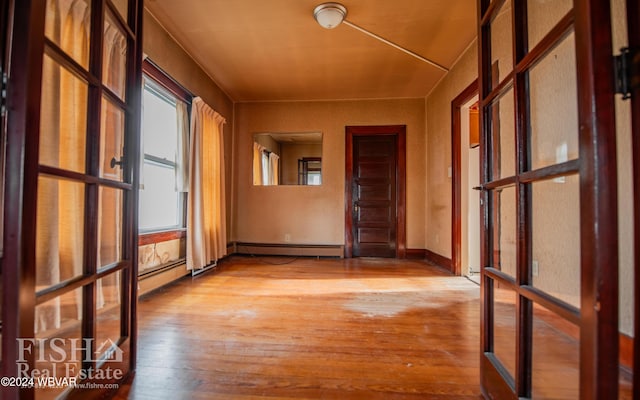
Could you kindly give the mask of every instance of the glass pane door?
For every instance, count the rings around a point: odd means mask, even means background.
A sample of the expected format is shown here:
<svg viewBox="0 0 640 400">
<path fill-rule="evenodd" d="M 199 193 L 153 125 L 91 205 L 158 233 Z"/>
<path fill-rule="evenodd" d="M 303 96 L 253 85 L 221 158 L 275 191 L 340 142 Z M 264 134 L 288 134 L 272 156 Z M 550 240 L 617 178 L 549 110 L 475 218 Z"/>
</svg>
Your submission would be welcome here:
<svg viewBox="0 0 640 400">
<path fill-rule="evenodd" d="M 617 271 L 617 250 L 603 239 L 603 232 L 616 234 L 616 210 L 601 208 L 596 204 L 615 196 L 615 160 L 596 155 L 615 150 L 615 141 L 600 140 L 594 147 L 593 140 L 615 133 L 614 125 L 605 120 L 600 126 L 585 129 L 585 122 L 601 117 L 605 112 L 588 107 L 593 98 L 613 96 L 612 90 L 590 87 L 586 82 L 612 78 L 604 68 L 595 76 L 591 52 L 596 46 L 591 40 L 595 25 L 589 23 L 596 11 L 609 7 L 608 1 L 585 1 L 575 8 L 570 0 L 540 1 L 480 0 L 480 107 L 481 111 L 484 221 L 482 251 L 482 344 L 481 383 L 484 394 L 491 398 L 509 399 L 526 398 L 592 398 L 590 393 L 617 394 L 617 330 L 609 342 L 590 343 L 590 338 L 600 335 L 606 324 L 617 319 Z M 595 360 L 606 360 L 613 371 L 598 368 L 594 377 L 589 365 Z M 597 173 L 608 177 L 605 182 L 596 180 Z"/>
<path fill-rule="evenodd" d="M 16 169 L 16 177 L 24 180 L 24 192 L 11 193 L 11 202 L 5 206 L 5 215 L 25 215 L 16 225 L 21 257 L 11 256 L 8 260 L 19 274 L 12 275 L 15 295 L 10 295 L 11 304 L 5 304 L 19 315 L 7 324 L 9 335 L 3 335 L 3 349 L 11 349 L 11 360 L 3 360 L 3 375 L 32 379 L 26 387 L 2 389 L 3 398 L 25 398 L 48 399 L 83 390 L 79 385 L 92 382 L 94 390 L 109 390 L 130 372 L 135 351 L 134 319 L 137 267 L 137 233 L 136 220 L 138 151 L 141 68 L 139 42 L 142 0 L 48 0 L 27 4 L 17 9 L 12 48 L 43 49 L 39 52 L 20 53 L 16 67 L 30 65 L 25 74 L 15 73 L 10 84 L 18 87 L 29 82 L 39 82 L 23 92 L 30 113 L 13 113 L 14 124 L 40 121 L 29 129 L 14 129 L 11 123 L 8 132 L 25 145 L 11 150 L 25 162 Z M 32 32 L 44 32 L 44 36 L 36 37 Z M 21 197 L 32 201 L 15 201 Z"/>
</svg>

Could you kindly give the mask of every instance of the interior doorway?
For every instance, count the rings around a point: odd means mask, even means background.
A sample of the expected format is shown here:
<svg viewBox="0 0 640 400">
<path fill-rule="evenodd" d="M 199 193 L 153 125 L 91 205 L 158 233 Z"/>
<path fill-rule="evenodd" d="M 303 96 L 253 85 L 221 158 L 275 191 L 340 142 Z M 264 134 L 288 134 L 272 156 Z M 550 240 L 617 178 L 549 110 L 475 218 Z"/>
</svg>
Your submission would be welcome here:
<svg viewBox="0 0 640 400">
<path fill-rule="evenodd" d="M 461 274 L 480 285 L 480 194 L 478 190 L 480 183 L 480 153 L 478 107 L 478 95 L 461 107 L 461 172 L 462 191 L 461 189 L 462 215 Z"/>
<path fill-rule="evenodd" d="M 406 254 L 405 212 L 406 196 L 405 186 L 406 176 L 406 126 L 346 126 L 345 188 L 345 257 L 381 257 L 404 258 Z"/>
<path fill-rule="evenodd" d="M 479 271 L 480 263 L 480 232 L 479 228 L 480 202 L 479 193 L 472 189 L 478 186 L 480 177 L 479 170 L 479 140 L 477 133 L 472 139 L 470 126 L 480 127 L 477 122 L 470 122 L 474 104 L 477 104 L 478 96 L 477 81 L 473 81 L 451 102 L 452 151 L 452 272 L 456 275 L 479 277 L 477 273 L 473 274 L 469 271 Z"/>
</svg>

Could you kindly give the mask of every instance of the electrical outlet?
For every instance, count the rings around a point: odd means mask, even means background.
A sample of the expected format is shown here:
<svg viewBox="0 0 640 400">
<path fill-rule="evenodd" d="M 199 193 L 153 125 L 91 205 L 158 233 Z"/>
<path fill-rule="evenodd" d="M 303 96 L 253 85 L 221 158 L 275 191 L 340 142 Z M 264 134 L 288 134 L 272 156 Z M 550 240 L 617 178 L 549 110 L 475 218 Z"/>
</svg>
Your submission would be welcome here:
<svg viewBox="0 0 640 400">
<path fill-rule="evenodd" d="M 539 274 L 539 265 L 537 260 L 533 260 L 532 263 L 532 275 L 534 276 L 538 276 Z"/>
<path fill-rule="evenodd" d="M 291 242 L 291 235 L 288 233 L 287 232 L 284 236 L 284 241 L 287 243 Z"/>
</svg>

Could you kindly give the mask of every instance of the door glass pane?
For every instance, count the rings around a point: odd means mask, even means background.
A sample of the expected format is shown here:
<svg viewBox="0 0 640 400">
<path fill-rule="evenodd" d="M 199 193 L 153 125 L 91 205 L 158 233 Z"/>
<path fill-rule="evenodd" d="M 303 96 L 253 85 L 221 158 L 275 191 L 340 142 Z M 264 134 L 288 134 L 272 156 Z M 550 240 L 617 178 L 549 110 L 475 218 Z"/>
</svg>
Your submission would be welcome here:
<svg viewBox="0 0 640 400">
<path fill-rule="evenodd" d="M 122 170 L 122 165 L 114 164 L 112 165 L 112 161 L 119 162 L 123 161 L 124 147 L 124 128 L 125 118 L 124 111 L 103 97 L 102 106 L 101 137 L 100 146 L 100 176 L 108 179 L 120 181 L 123 179 Z"/>
<path fill-rule="evenodd" d="M 40 177 L 38 181 L 38 188 L 36 232 L 36 279 L 37 291 L 83 274 L 83 249 L 85 184 L 81 183 L 44 177 Z"/>
<path fill-rule="evenodd" d="M 527 0 L 528 31 L 529 49 L 533 49 L 540 41 L 572 8 L 573 4 L 573 0 Z"/>
<path fill-rule="evenodd" d="M 47 0 L 45 27 L 45 35 L 62 49 L 69 56 L 86 69 L 88 69 L 90 33 L 90 2 L 87 0 L 65 1 Z"/>
<path fill-rule="evenodd" d="M 121 15 L 125 22 L 126 21 L 128 20 L 128 0 L 111 0 L 117 10 L 117 12 Z"/>
<path fill-rule="evenodd" d="M 125 91 L 126 66 L 127 44 L 126 37 L 110 12 L 106 12 L 103 52 L 103 78 L 104 84 L 122 99 L 124 99 Z"/>
<path fill-rule="evenodd" d="M 515 152 L 515 138 L 514 99 L 513 90 L 509 89 L 506 93 L 491 105 L 489 109 L 490 114 L 489 118 L 491 122 L 491 137 L 493 161 L 492 170 L 492 180 L 496 180 L 500 178 L 509 177 L 515 175 L 516 171 Z"/>
<path fill-rule="evenodd" d="M 567 36 L 564 40 L 529 71 L 531 127 L 531 152 L 532 168 L 534 169 L 578 158 L 578 131 L 577 86 L 574 33 Z"/>
<path fill-rule="evenodd" d="M 99 233 L 98 241 L 99 245 L 98 254 L 98 267 L 101 267 L 118 262 L 122 259 L 122 237 L 123 205 L 123 194 L 122 190 L 105 187 L 100 187 L 99 192 Z"/>
<path fill-rule="evenodd" d="M 35 310 L 35 339 L 32 343 L 27 338 L 19 349 L 19 356 L 29 349 L 30 344 L 35 358 L 35 368 L 40 376 L 50 376 L 59 378 L 75 378 L 80 374 L 82 357 L 82 349 L 86 347 L 86 342 L 82 340 L 81 332 L 82 312 L 82 288 L 78 288 L 37 306 Z M 36 399 L 53 399 L 60 395 L 66 388 L 62 387 L 41 387 L 36 389 Z"/>
<path fill-rule="evenodd" d="M 516 194 L 515 187 L 509 187 L 494 192 L 494 213 L 493 240 L 494 246 L 493 255 L 493 264 L 494 268 L 499 269 L 503 272 L 515 278 L 516 274 L 516 218 L 517 214 L 516 201 Z"/>
<path fill-rule="evenodd" d="M 117 345 L 121 332 L 121 298 L 122 294 L 121 279 L 121 272 L 119 271 L 98 280 L 96 285 L 97 291 L 96 305 L 97 309 L 96 340 L 96 352 L 98 358 L 105 354 L 105 352 L 112 350 L 112 345 Z"/>
<path fill-rule="evenodd" d="M 532 399 L 579 399 L 579 328 L 538 304 L 534 304 L 533 313 L 532 358 Z"/>
<path fill-rule="evenodd" d="M 495 88 L 513 69 L 512 34 L 512 15 L 510 1 L 508 0 L 504 2 L 490 26 L 491 48 L 491 55 L 492 77 L 491 88 Z"/>
<path fill-rule="evenodd" d="M 499 283 L 494 281 L 494 343 L 494 347 L 493 352 L 512 377 L 515 377 L 516 363 L 516 310 L 515 306 L 516 300 L 516 294 L 513 290 L 499 287 Z"/>
<path fill-rule="evenodd" d="M 576 307 L 580 305 L 580 215 L 579 175 L 572 175 L 564 177 L 532 183 L 532 277 L 534 286 Z"/>
<path fill-rule="evenodd" d="M 88 87 L 86 83 L 45 55 L 43 63 L 43 78 L 42 87 L 39 160 L 41 164 L 82 173 L 85 171 L 86 136 L 87 118 L 87 105 Z"/>
</svg>

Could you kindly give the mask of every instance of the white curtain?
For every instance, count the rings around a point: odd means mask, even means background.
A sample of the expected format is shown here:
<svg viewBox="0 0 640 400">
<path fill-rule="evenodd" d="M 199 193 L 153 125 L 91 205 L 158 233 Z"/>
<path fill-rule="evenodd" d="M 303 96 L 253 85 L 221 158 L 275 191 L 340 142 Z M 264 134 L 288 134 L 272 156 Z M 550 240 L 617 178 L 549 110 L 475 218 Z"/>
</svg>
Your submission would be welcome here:
<svg viewBox="0 0 640 400">
<path fill-rule="evenodd" d="M 226 228 L 224 162 L 223 127 L 225 120 L 222 116 L 209 107 L 200 97 L 193 99 L 192 107 L 190 139 L 189 190 L 187 214 L 187 269 L 191 270 L 203 268 L 226 255 Z"/>
<path fill-rule="evenodd" d="M 253 185 L 263 185 L 263 179 L 262 156 L 264 151 L 264 147 L 256 142 L 254 142 L 253 145 Z"/>
<path fill-rule="evenodd" d="M 188 136 L 189 126 L 187 104 L 179 100 L 176 102 L 177 122 L 177 136 L 178 134 L 176 152 L 176 192 L 189 192 L 189 166 L 188 162 L 189 158 L 189 134 Z"/>
<path fill-rule="evenodd" d="M 269 185 L 279 185 L 279 159 L 280 157 L 273 152 L 269 154 Z"/>
</svg>

